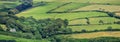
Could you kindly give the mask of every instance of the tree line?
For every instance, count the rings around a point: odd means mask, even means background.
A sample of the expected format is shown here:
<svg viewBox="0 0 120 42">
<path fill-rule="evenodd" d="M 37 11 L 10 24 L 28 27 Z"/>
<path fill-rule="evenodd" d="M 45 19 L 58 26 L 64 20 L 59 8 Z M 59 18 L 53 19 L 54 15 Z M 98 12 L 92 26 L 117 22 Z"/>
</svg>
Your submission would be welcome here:
<svg viewBox="0 0 120 42">
<path fill-rule="evenodd" d="M 49 19 L 43 19 L 37 20 L 32 17 L 26 17 L 28 18 L 24 17 L 18 17 L 14 15 L 7 14 L 3 13 L 5 14 L 0 14 L 0 18 L 1 16 L 0 20 L 0 24 L 2 24 L 6 25 L 7 29 L 5 31 L 4 29 L 0 27 L 1 31 L 13 32 L 20 33 L 24 33 L 25 34 L 26 32 L 26 37 L 24 38 L 37 38 L 35 39 L 42 38 L 46 38 L 51 36 L 54 35 L 61 33 L 70 33 L 71 31 L 71 29 L 67 27 L 68 25 L 69 24 L 67 19 L 64 20 L 59 18 L 57 19 L 53 19 L 47 18 Z"/>
</svg>

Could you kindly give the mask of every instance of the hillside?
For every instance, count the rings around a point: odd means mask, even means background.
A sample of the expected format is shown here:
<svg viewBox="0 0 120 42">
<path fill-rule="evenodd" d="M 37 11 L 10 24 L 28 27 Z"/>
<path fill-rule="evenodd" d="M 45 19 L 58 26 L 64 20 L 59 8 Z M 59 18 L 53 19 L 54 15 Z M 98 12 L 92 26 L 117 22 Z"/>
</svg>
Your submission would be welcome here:
<svg viewBox="0 0 120 42">
<path fill-rule="evenodd" d="M 0 0 L 0 42 L 4 41 L 13 42 L 103 42 L 118 42 L 120 39 L 120 4 L 120 0 L 85 0 Z"/>
</svg>

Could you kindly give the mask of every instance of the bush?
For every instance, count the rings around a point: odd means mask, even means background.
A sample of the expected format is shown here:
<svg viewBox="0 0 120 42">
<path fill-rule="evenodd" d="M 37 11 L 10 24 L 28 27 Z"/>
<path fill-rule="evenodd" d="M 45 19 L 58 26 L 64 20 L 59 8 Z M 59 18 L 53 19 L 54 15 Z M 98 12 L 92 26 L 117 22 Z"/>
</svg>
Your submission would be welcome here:
<svg viewBox="0 0 120 42">
<path fill-rule="evenodd" d="M 80 31 L 84 33 L 85 32 L 87 32 L 87 30 L 83 29 Z"/>
<path fill-rule="evenodd" d="M 112 27 L 110 26 L 105 30 L 110 31 L 112 31 Z"/>
<path fill-rule="evenodd" d="M 0 40 L 0 42 L 16 42 L 16 40 Z"/>
</svg>

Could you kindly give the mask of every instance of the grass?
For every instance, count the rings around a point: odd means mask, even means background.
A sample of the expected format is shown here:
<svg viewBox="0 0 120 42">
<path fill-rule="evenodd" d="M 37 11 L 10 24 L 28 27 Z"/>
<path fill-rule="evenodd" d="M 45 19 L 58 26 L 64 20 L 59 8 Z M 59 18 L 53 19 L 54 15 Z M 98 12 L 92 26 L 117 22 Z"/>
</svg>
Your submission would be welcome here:
<svg viewBox="0 0 120 42">
<path fill-rule="evenodd" d="M 69 25 L 73 25 L 80 24 L 87 24 L 86 21 L 88 20 L 84 19 L 76 19 L 78 20 L 73 20 L 69 22 Z"/>
<path fill-rule="evenodd" d="M 93 25 L 81 26 L 68 26 L 72 29 L 73 33 L 75 31 L 80 31 L 84 29 L 88 31 L 98 30 L 102 30 L 106 29 L 110 26 L 114 29 L 120 29 L 120 25 L 118 24 L 112 24 L 108 25 Z"/>
<path fill-rule="evenodd" d="M 100 37 L 120 37 L 119 34 L 120 36 L 120 31 L 115 31 L 111 32 L 100 32 L 88 33 L 75 34 L 69 34 L 64 36 L 69 36 L 71 38 L 82 39 L 87 38 L 88 39 Z"/>
<path fill-rule="evenodd" d="M 99 21 L 101 20 L 105 23 L 113 23 L 117 21 L 120 21 L 120 20 L 112 17 L 101 17 L 97 18 L 89 18 L 91 24 L 100 24 Z M 88 24 L 86 22 L 88 21 L 85 19 L 76 19 L 78 20 L 73 20 L 69 22 L 70 24 L 68 25 L 72 25 L 83 24 Z"/>
<path fill-rule="evenodd" d="M 99 18 L 90 18 L 91 25 L 92 24 L 99 24 L 100 19 L 101 20 L 105 23 L 113 23 L 117 21 L 120 21 L 120 19 L 112 18 L 114 17 L 103 17 Z"/>
<path fill-rule="evenodd" d="M 19 38 L 10 36 L 2 35 L 0 35 L 0 40 L 16 40 L 18 42 L 50 42 L 46 39 L 39 40 L 31 39 Z"/>
<path fill-rule="evenodd" d="M 53 11 L 58 12 L 62 12 L 71 10 L 75 9 L 89 5 L 90 4 L 82 3 L 74 3 L 74 2 L 67 5 L 61 7 Z"/>
<path fill-rule="evenodd" d="M 119 1 L 120 3 L 120 0 L 98 0 L 100 1 L 96 0 L 56 0 L 53 2 L 72 2 L 85 3 L 106 3 L 115 4 L 120 4 Z"/>
<path fill-rule="evenodd" d="M 76 10 L 73 11 L 75 11 L 88 10 L 100 10 L 112 12 L 120 11 L 119 7 L 120 9 L 120 6 L 112 5 L 91 5 L 89 6 L 85 6 L 87 7 L 80 8 Z"/>
<path fill-rule="evenodd" d="M 117 16 L 120 16 L 120 13 L 116 13 Z"/>
<path fill-rule="evenodd" d="M 59 5 L 63 4 L 61 3 L 56 2 L 58 3 L 55 2 L 50 3 L 46 4 L 48 5 L 36 7 L 25 11 L 18 14 L 16 15 L 20 17 L 21 16 L 27 17 L 32 16 L 37 19 L 41 19 L 50 18 L 59 18 L 71 20 L 71 19 L 80 18 L 86 17 L 99 16 L 107 16 L 107 14 L 106 13 L 94 12 L 86 12 L 72 13 L 55 13 L 47 14 L 46 12 L 58 6 Z"/>
</svg>

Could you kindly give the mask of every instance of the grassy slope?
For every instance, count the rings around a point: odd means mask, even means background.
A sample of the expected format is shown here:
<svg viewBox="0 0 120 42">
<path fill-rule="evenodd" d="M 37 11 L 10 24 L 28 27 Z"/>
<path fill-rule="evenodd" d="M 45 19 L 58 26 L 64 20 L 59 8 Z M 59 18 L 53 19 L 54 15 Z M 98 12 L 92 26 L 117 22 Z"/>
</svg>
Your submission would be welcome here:
<svg viewBox="0 0 120 42">
<path fill-rule="evenodd" d="M 110 17 L 100 17 L 98 18 L 89 18 L 91 24 L 100 24 L 99 21 L 101 20 L 105 23 L 114 23 L 116 21 L 120 21 L 120 19 L 118 19 Z M 70 25 L 81 24 L 87 24 L 86 21 L 88 20 L 84 19 L 76 19 L 78 20 L 74 20 L 70 21 Z"/>
<path fill-rule="evenodd" d="M 55 0 L 55 2 L 74 2 L 85 3 L 89 3 L 87 2 L 92 3 L 108 3 L 115 4 L 120 4 L 119 1 L 120 3 L 120 0 L 98 0 L 100 1 L 96 0 Z"/>
<path fill-rule="evenodd" d="M 71 3 L 67 5 L 61 7 L 53 11 L 58 12 L 62 12 L 66 11 L 71 10 L 82 7 L 89 5 L 90 4 L 82 3 L 73 3 L 75 2 Z"/>
<path fill-rule="evenodd" d="M 45 39 L 41 40 L 28 39 L 20 38 L 18 38 L 10 36 L 0 35 L 0 40 L 16 40 L 18 42 L 49 42 L 49 41 Z"/>
<path fill-rule="evenodd" d="M 76 10 L 73 11 L 77 11 L 86 10 L 103 10 L 104 8 L 104 11 L 111 11 L 109 12 L 119 11 L 120 9 L 119 10 L 120 6 L 114 5 L 91 5 L 89 6 L 85 6 L 87 7 L 80 8 Z M 100 9 L 100 8 L 101 8 L 102 9 Z"/>
<path fill-rule="evenodd" d="M 112 29 L 120 29 L 120 25 L 118 24 L 113 24 L 109 25 L 93 25 L 81 26 L 68 26 L 74 31 L 82 31 L 80 30 L 84 29 L 88 31 L 98 30 L 102 30 L 106 29 L 110 26 L 114 28 Z"/>
<path fill-rule="evenodd" d="M 119 34 L 120 36 L 120 31 L 115 31 L 111 32 L 100 32 L 88 33 L 76 34 L 72 34 L 64 35 L 70 37 L 71 38 L 82 39 L 86 38 L 89 39 L 99 37 L 120 37 Z"/>
<path fill-rule="evenodd" d="M 56 2 L 58 3 L 54 2 L 53 3 L 49 3 L 45 6 L 41 6 L 34 8 L 28 10 L 21 13 L 17 14 L 17 16 L 23 16 L 27 17 L 32 16 L 37 19 L 51 18 L 59 18 L 71 20 L 71 19 L 80 18 L 86 17 L 99 16 L 107 16 L 107 14 L 98 12 L 86 12 L 72 13 L 61 13 L 57 14 L 59 13 L 50 14 L 46 14 L 46 12 L 58 6 L 59 5 L 63 4 L 61 3 L 60 3 Z M 91 16 L 91 14 L 92 14 L 92 15 Z"/>
</svg>

